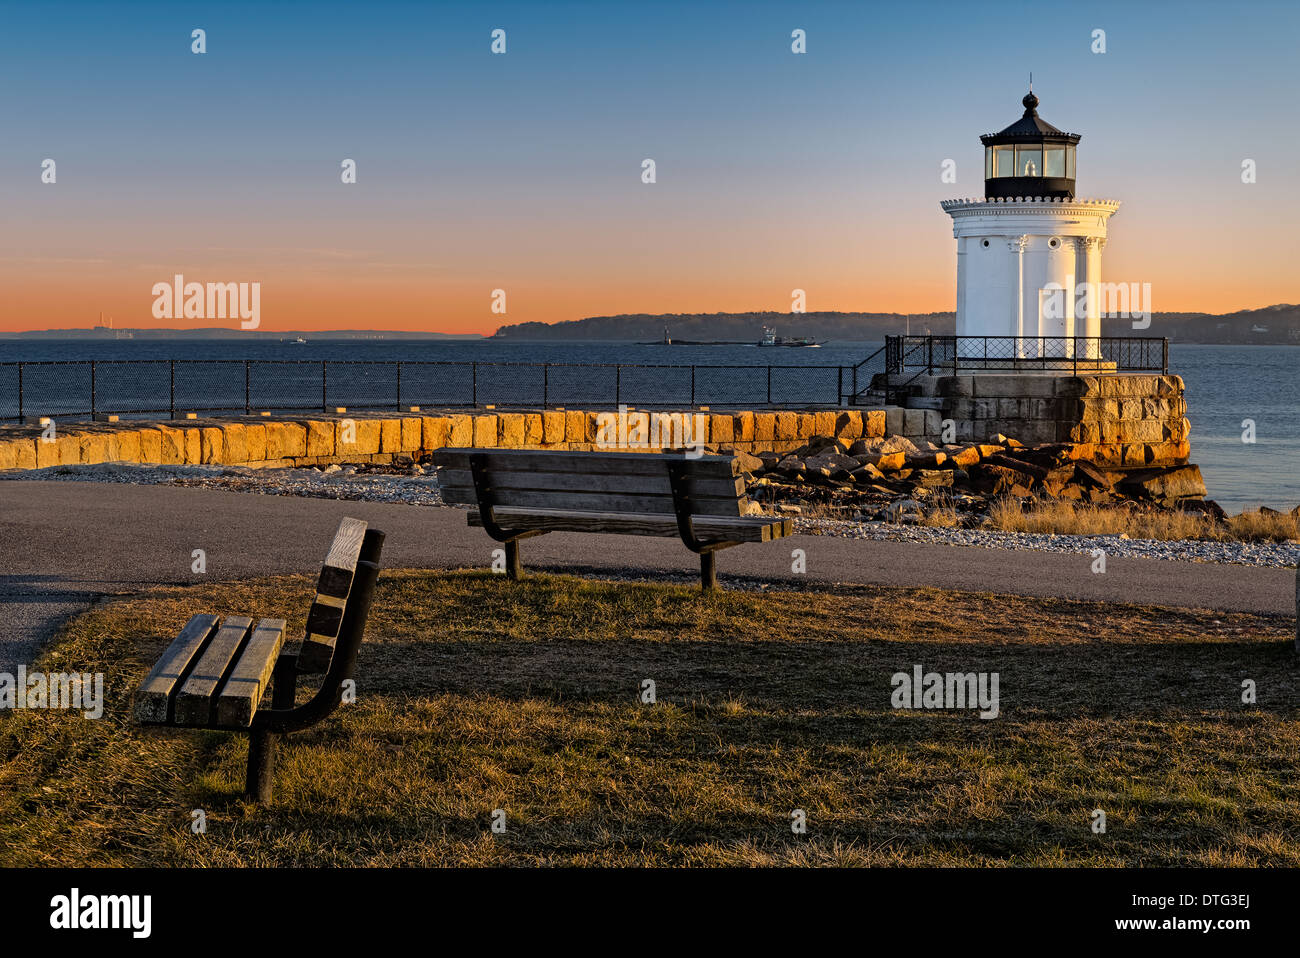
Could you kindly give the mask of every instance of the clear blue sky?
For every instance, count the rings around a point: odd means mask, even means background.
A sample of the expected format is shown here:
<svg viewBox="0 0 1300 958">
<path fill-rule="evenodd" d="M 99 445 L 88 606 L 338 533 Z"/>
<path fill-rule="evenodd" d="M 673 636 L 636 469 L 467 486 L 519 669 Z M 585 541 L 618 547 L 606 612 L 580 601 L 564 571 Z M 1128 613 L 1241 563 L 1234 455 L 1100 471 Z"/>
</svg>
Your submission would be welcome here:
<svg viewBox="0 0 1300 958">
<path fill-rule="evenodd" d="M 345 279 L 392 325 L 440 320 L 446 329 L 491 328 L 484 286 L 519 290 L 511 320 L 560 319 L 596 312 L 786 308 L 791 285 L 807 286 L 811 309 L 951 309 L 952 239 L 937 200 L 982 192 L 980 135 L 1013 122 L 1031 70 L 1044 119 L 1081 135 L 1079 194 L 1124 199 L 1106 256 L 1116 279 L 1157 281 L 1156 308 L 1230 308 L 1278 302 L 1292 282 L 1289 224 L 1297 209 L 1300 3 L 546 3 L 266 3 L 3 3 L 0 17 L 0 199 L 7 227 L 0 243 L 0 280 L 59 284 L 79 312 L 105 301 L 125 319 L 143 322 L 138 288 L 174 269 L 280 279 L 285 309 L 320 310 L 313 292 Z M 59 185 L 42 190 L 37 169 L 43 157 L 58 158 Z M 1244 189 L 1238 175 L 1245 156 L 1260 162 L 1260 184 Z M 637 179 L 643 156 L 657 160 L 660 182 L 649 190 Z M 338 186 L 341 158 L 358 160 L 358 187 Z M 508 54 L 491 56 L 489 32 L 507 29 Z M 190 30 L 207 30 L 208 54 L 190 54 Z M 807 55 L 790 53 L 791 29 L 807 30 Z M 943 159 L 957 160 L 958 184 L 939 182 Z M 1092 29 L 1106 30 L 1107 53 L 1090 52 Z M 34 325 L 9 311 L 0 327 Z M 1203 250 L 1179 263 L 1170 246 Z"/>
</svg>

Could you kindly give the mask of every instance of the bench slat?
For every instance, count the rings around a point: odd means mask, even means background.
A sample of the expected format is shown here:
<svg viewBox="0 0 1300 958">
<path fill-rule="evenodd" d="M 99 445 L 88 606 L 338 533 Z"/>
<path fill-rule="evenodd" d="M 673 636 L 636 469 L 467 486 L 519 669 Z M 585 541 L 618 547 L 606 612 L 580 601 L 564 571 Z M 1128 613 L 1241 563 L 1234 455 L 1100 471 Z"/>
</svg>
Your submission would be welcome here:
<svg viewBox="0 0 1300 958">
<path fill-rule="evenodd" d="M 492 494 L 498 505 L 496 513 L 499 517 L 501 507 L 527 507 L 563 511 L 575 511 L 675 515 L 674 501 L 671 496 L 655 496 L 504 489 L 493 487 Z M 729 517 L 742 515 L 744 504 L 738 497 L 728 499 L 714 498 L 692 498 L 691 509 L 693 515 Z M 477 496 L 472 488 L 455 487 L 439 489 L 445 502 L 478 505 Z"/>
<path fill-rule="evenodd" d="M 625 534 L 678 538 L 679 532 L 675 517 L 670 515 L 570 511 L 516 507 L 498 507 L 495 511 L 496 521 L 511 529 Z M 765 542 L 791 535 L 793 531 L 793 520 L 758 516 L 739 517 L 699 517 L 692 520 L 696 535 L 706 541 Z M 481 519 L 475 510 L 467 514 L 469 526 L 481 526 Z"/>
<path fill-rule="evenodd" d="M 321 570 L 317 592 L 326 595 L 345 599 L 350 589 L 367 526 L 365 521 L 353 518 L 344 518 L 339 526 Z"/>
<path fill-rule="evenodd" d="M 217 697 L 215 717 L 218 725 L 227 726 L 246 727 L 250 725 L 263 695 L 269 685 L 274 668 L 283 643 L 285 624 L 284 619 L 260 619 Z"/>
<path fill-rule="evenodd" d="M 489 473 L 493 488 L 500 490 L 510 489 L 539 491 L 546 490 L 577 492 L 672 496 L 672 486 L 666 470 L 661 462 L 658 471 L 651 474 L 605 474 L 565 473 L 523 470 L 496 470 Z M 738 498 L 745 493 L 744 477 L 736 476 L 723 478 L 692 477 L 687 480 L 687 491 L 693 495 L 717 498 Z M 469 470 L 444 468 L 437 474 L 440 487 L 473 489 L 473 478 Z"/>
<path fill-rule="evenodd" d="M 192 617 L 153 667 L 136 694 L 134 712 L 137 721 L 143 724 L 163 724 L 171 721 L 174 694 L 188 674 L 191 664 L 197 661 L 201 650 L 213 634 L 219 620 L 217 615 L 197 614 Z"/>
<path fill-rule="evenodd" d="M 682 454 L 603 452 L 555 452 L 532 450 L 505 450 L 456 447 L 445 447 L 434 452 L 435 464 L 443 468 L 470 471 L 470 453 L 484 454 L 489 471 L 501 470 L 618 475 L 663 475 L 665 461 L 672 459 L 687 463 L 688 475 L 706 478 L 729 478 L 740 474 L 738 461 L 732 456 L 707 455 L 693 458 Z"/>
<path fill-rule="evenodd" d="M 298 657 L 298 671 L 306 673 L 326 672 L 331 660 L 343 613 L 351 587 L 367 525 L 365 521 L 353 518 L 344 518 L 341 522 L 321 570 L 315 599 L 308 614 L 306 632 Z"/>
<path fill-rule="evenodd" d="M 244 616 L 227 616 L 204 650 L 202 655 L 176 696 L 174 708 L 175 723 L 179 725 L 209 725 L 212 721 L 215 696 L 244 642 L 253 620 Z"/>
</svg>

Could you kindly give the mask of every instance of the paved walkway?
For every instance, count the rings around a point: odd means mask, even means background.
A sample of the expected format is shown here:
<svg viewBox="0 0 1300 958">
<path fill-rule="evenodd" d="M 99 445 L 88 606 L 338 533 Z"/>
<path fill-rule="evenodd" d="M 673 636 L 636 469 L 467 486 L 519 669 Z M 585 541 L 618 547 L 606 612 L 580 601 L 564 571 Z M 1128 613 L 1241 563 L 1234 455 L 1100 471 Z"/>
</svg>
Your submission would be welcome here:
<svg viewBox="0 0 1300 958">
<path fill-rule="evenodd" d="M 393 567 L 486 566 L 496 545 L 482 530 L 467 527 L 462 509 L 256 495 L 207 489 L 62 481 L 0 481 L 0 672 L 27 661 L 64 619 L 104 595 L 134 592 L 154 585 L 286 573 L 315 573 L 340 516 L 358 516 L 389 533 L 384 562 Z M 1294 614 L 1295 572 L 1286 569 L 1111 558 L 1105 575 L 1092 574 L 1090 556 L 800 536 L 781 544 L 747 545 L 719 554 L 719 571 L 724 583 L 729 573 L 757 577 L 776 583 L 807 580 L 943 588 L 1223 610 Z M 552 534 L 523 542 L 525 567 L 597 574 L 614 568 L 649 574 L 665 570 L 692 575 L 699 561 L 675 540 L 635 537 Z M 791 574 L 791 549 L 807 552 L 807 576 Z M 207 552 L 207 576 L 190 572 L 194 549 Z"/>
</svg>

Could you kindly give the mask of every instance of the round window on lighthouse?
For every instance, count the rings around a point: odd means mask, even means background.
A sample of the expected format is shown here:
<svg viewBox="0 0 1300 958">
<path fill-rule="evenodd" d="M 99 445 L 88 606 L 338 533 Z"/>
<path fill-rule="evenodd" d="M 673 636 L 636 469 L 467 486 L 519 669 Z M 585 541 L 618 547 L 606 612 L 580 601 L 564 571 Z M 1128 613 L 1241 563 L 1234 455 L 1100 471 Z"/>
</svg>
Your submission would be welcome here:
<svg viewBox="0 0 1300 958">
<path fill-rule="evenodd" d="M 1060 239 L 1056 237 L 1052 237 L 1049 241 L 1048 244 L 1051 249 L 1056 249 L 1060 247 L 1061 243 Z"/>
<path fill-rule="evenodd" d="M 983 249 L 984 248 L 989 248 L 990 244 L 990 240 L 986 239 L 985 238 L 982 242 Z"/>
</svg>

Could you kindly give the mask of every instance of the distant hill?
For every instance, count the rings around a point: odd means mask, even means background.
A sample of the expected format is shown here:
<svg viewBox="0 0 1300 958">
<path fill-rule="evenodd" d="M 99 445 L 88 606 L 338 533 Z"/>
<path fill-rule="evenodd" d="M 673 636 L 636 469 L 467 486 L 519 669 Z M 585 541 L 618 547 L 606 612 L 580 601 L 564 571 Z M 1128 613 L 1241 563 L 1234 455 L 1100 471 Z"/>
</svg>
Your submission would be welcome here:
<svg viewBox="0 0 1300 958">
<path fill-rule="evenodd" d="M 956 316 L 951 312 L 916 314 L 840 312 L 811 312 L 800 314 L 774 312 L 696 314 L 630 314 L 594 317 L 548 324 L 535 322 L 501 326 L 491 339 L 512 341 L 660 341 L 666 329 L 675 340 L 759 341 L 764 325 L 776 328 L 778 335 L 844 341 L 877 341 L 887 334 L 898 335 L 909 329 L 912 334 L 952 335 Z M 1164 336 L 1175 342 L 1218 344 L 1268 343 L 1300 345 L 1300 305 L 1278 305 L 1219 315 L 1204 313 L 1155 313 L 1147 330 L 1134 330 L 1130 319 L 1103 320 L 1103 335 L 1126 336 Z"/>
<path fill-rule="evenodd" d="M 19 332 L 0 332 L 0 339 L 101 340 L 167 340 L 254 339 L 267 341 L 292 340 L 300 337 L 309 340 L 477 340 L 485 338 L 478 334 L 451 334 L 421 331 L 348 329 L 340 330 L 242 330 L 225 327 L 191 328 L 184 329 L 166 328 L 119 328 L 96 327 L 89 329 L 82 328 L 39 330 Z"/>
</svg>

